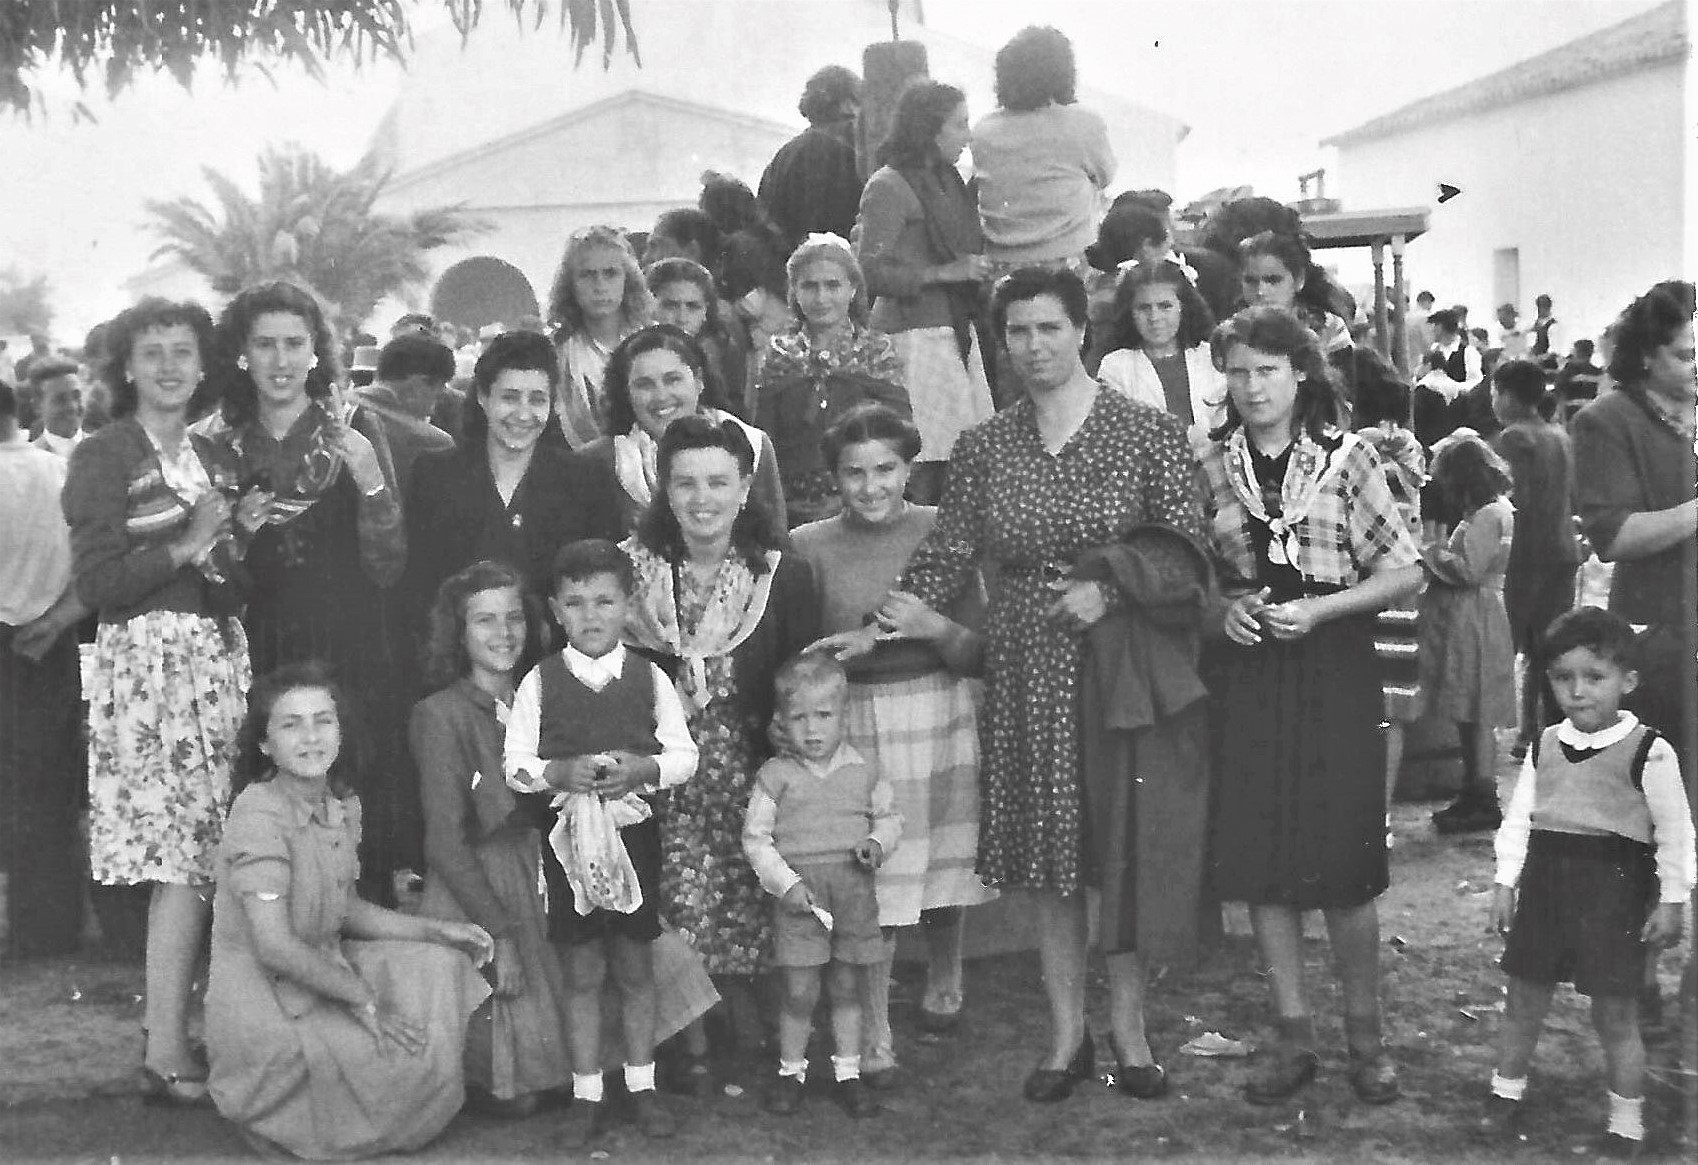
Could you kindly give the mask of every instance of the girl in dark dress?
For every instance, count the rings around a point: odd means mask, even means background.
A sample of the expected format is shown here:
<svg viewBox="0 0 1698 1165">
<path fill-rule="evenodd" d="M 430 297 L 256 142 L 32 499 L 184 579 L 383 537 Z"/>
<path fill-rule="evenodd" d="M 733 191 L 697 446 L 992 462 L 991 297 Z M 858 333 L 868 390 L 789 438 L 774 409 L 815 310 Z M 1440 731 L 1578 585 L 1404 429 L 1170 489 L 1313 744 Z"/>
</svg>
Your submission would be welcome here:
<svg viewBox="0 0 1698 1165">
<path fill-rule="evenodd" d="M 1344 994 L 1354 1090 L 1364 1102 L 1385 1103 L 1398 1095 L 1397 1075 L 1381 1043 L 1377 956 L 1379 931 L 1375 901 L 1388 882 L 1379 671 L 1374 648 L 1374 614 L 1419 585 L 1418 551 L 1371 445 L 1336 428 L 1338 403 L 1317 337 L 1282 307 L 1257 307 L 1242 312 L 1226 325 L 1227 420 L 1201 454 L 1212 548 L 1230 601 L 1223 621 L 1227 639 L 1215 687 L 1221 736 L 1213 846 L 1216 889 L 1223 900 L 1248 902 L 1280 1023 L 1280 1037 L 1263 1055 L 1245 1091 L 1254 1103 L 1273 1103 L 1297 1093 L 1318 1071 L 1313 1024 L 1303 983 L 1301 913 L 1323 909 Z"/>
<path fill-rule="evenodd" d="M 217 325 L 222 351 L 234 364 L 223 370 L 221 411 L 203 423 L 206 436 L 235 454 L 244 487 L 257 488 L 266 499 L 263 520 L 254 533 L 245 560 L 253 583 L 243 618 L 256 674 L 266 674 L 286 664 L 323 659 L 355 698 L 381 768 L 371 774 L 363 796 L 366 822 L 361 864 L 364 890 L 378 903 L 394 902 L 393 874 L 422 866 L 422 832 L 415 778 L 407 761 L 404 726 L 413 693 L 403 678 L 408 658 L 390 592 L 405 566 L 406 546 L 397 488 L 380 419 L 337 394 L 335 348 L 322 308 L 313 295 L 285 281 L 244 289 L 228 304 Z"/>
</svg>

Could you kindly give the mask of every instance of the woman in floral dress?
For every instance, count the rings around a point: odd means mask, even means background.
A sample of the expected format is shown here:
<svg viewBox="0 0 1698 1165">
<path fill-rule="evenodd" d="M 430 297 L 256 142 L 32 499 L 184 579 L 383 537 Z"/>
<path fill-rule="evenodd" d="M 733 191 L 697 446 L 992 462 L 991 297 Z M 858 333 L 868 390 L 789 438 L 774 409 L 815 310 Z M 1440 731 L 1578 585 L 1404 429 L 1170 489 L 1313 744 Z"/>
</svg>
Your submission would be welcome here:
<svg viewBox="0 0 1698 1165">
<path fill-rule="evenodd" d="M 322 309 L 309 292 L 279 281 L 243 290 L 226 306 L 218 325 L 223 351 L 236 362 L 226 370 L 220 412 L 206 422 L 205 433 L 239 462 L 242 480 L 265 499 L 264 517 L 247 554 L 253 586 L 243 618 L 258 675 L 285 664 L 317 659 L 327 662 L 359 703 L 359 719 L 381 764 L 361 793 L 366 821 L 361 859 L 364 894 L 380 904 L 394 903 L 393 873 L 422 866 L 422 820 L 405 737 L 405 722 L 415 691 L 404 679 L 408 654 L 398 606 L 385 593 L 397 581 L 405 564 L 406 546 L 401 511 L 381 421 L 363 408 L 345 409 L 334 395 L 335 349 Z"/>
<path fill-rule="evenodd" d="M 90 861 L 95 881 L 115 885 L 153 884 L 147 935 L 144 1071 L 150 1100 L 188 1105 L 206 1099 L 205 1066 L 188 1041 L 186 1007 L 197 956 L 208 926 L 214 857 L 230 795 L 230 764 L 251 674 L 231 576 L 241 570 L 231 551 L 234 466 L 186 427 L 188 406 L 202 379 L 203 359 L 211 350 L 212 322 L 199 305 L 148 298 L 115 319 L 107 338 L 113 422 L 80 444 L 73 454 L 62 501 L 72 537 L 76 591 L 82 603 L 100 614 L 92 672 L 85 694 L 89 702 Z M 240 517 L 254 518 L 256 501 L 241 504 Z"/>
<path fill-rule="evenodd" d="M 627 640 L 672 662 L 701 758 L 695 778 L 665 793 L 659 815 L 664 849 L 662 916 L 688 939 L 715 977 L 749 977 L 765 968 L 769 943 L 769 906 L 740 845 L 744 813 L 755 771 L 771 752 L 766 729 L 772 713 L 771 677 L 778 665 L 817 638 L 819 614 L 811 573 L 801 560 L 778 550 L 780 536 L 751 492 L 756 457 L 738 421 L 691 414 L 670 423 L 658 443 L 658 490 L 634 537 L 625 544 L 633 559 L 637 581 L 635 609 Z M 753 1001 L 740 982 L 720 980 L 732 1008 Z M 693 1041 L 694 1055 L 706 1050 Z"/>
<path fill-rule="evenodd" d="M 933 529 L 913 554 L 900 587 L 934 609 L 949 609 L 985 566 L 992 590 L 986 619 L 988 688 L 981 720 L 981 822 L 977 872 L 994 885 L 1031 894 L 1052 1021 L 1052 1043 L 1044 1062 L 1026 1081 L 1025 1096 L 1034 1101 L 1059 1101 L 1093 1072 L 1094 1054 L 1085 1021 L 1086 887 L 1095 875 L 1085 861 L 1079 706 L 1083 633 L 1125 598 L 1108 584 L 1069 577 L 1075 560 L 1083 551 L 1118 542 L 1134 525 L 1160 522 L 1195 538 L 1201 533 L 1186 435 L 1177 419 L 1129 401 L 1090 378 L 1079 359 L 1087 316 L 1086 288 L 1072 272 L 1023 268 L 997 285 L 992 321 L 1025 385 L 1026 398 L 962 435 L 955 446 L 944 497 Z M 1117 1058 L 1134 1095 L 1156 1094 L 1164 1085 L 1143 1031 L 1142 978 L 1135 952 L 1108 959 Z"/>
<path fill-rule="evenodd" d="M 888 335 L 869 329 L 866 284 L 861 268 L 847 242 L 833 235 L 812 235 L 794 251 L 787 263 L 790 304 L 796 320 L 791 328 L 772 337 L 757 378 L 755 423 L 774 441 L 790 526 L 832 517 L 842 509 L 835 478 L 822 456 L 820 443 L 825 431 L 853 406 L 869 401 L 884 403 L 906 418 L 913 416 L 901 359 Z"/>
</svg>

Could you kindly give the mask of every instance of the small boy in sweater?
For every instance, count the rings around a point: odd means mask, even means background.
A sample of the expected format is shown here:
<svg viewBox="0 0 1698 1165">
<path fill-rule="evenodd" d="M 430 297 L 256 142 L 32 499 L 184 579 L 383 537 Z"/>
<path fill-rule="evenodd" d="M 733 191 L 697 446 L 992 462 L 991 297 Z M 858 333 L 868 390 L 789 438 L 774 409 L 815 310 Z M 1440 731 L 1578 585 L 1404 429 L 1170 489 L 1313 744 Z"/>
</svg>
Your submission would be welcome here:
<svg viewBox="0 0 1698 1165">
<path fill-rule="evenodd" d="M 546 658 L 524 677 L 515 694 L 504 743 L 504 767 L 509 784 L 525 791 L 593 795 L 605 803 L 626 800 L 637 815 L 645 812 L 645 799 L 691 778 L 699 760 L 678 692 L 655 664 L 627 650 L 621 641 L 634 582 L 632 563 L 620 548 L 604 540 L 582 540 L 561 548 L 554 565 L 555 591 L 549 604 L 567 637 L 566 648 Z M 579 913 L 568 874 L 551 846 L 543 846 L 550 939 L 561 949 L 568 974 L 568 1036 L 573 1062 L 573 1103 L 565 1147 L 580 1147 L 606 1129 L 601 1040 L 603 986 L 610 972 L 618 992 L 625 1057 L 624 1084 L 638 1128 L 649 1137 L 671 1136 L 675 1122 L 657 1100 L 654 1063 L 655 987 L 652 945 L 662 932 L 658 907 L 661 843 L 655 818 L 650 814 L 618 830 L 642 895 L 630 914 L 599 907 Z"/>
<path fill-rule="evenodd" d="M 1592 1001 L 1591 1015 L 1604 1052 L 1609 1086 L 1608 1150 L 1631 1155 L 1644 1138 L 1643 1095 L 1645 1056 L 1637 1019 L 1637 1000 L 1648 950 L 1678 943 L 1683 928 L 1683 907 L 1694 887 L 1694 832 L 1676 755 L 1669 743 L 1620 706 L 1637 685 L 1632 627 L 1618 615 L 1595 608 L 1581 608 L 1557 618 L 1545 636 L 1547 675 L 1566 720 L 1541 734 L 1525 762 L 1496 839 L 1497 873 L 1491 925 L 1507 938 L 1501 965 L 1510 978 L 1503 1032 L 1483 1126 L 1488 1133 L 1511 1132 L 1519 1123 L 1528 1065 L 1556 984 L 1569 981 Z"/>
<path fill-rule="evenodd" d="M 784 750 L 759 769 L 745 820 L 743 847 L 763 887 L 774 896 L 774 962 L 782 970 L 784 995 L 779 1021 L 779 1075 L 765 1102 L 769 1111 L 789 1115 L 799 1106 L 807 1072 L 806 1052 L 823 966 L 829 994 L 836 1051 L 833 1061 L 836 1097 L 853 1117 L 874 1116 L 880 1108 L 859 1077 L 863 1002 L 870 988 L 869 972 L 883 963 L 883 944 L 877 919 L 874 873 L 895 847 L 901 828 L 890 785 L 856 750 L 843 742 L 848 688 L 844 667 L 833 657 L 819 652 L 794 657 L 775 676 L 775 734 Z"/>
</svg>

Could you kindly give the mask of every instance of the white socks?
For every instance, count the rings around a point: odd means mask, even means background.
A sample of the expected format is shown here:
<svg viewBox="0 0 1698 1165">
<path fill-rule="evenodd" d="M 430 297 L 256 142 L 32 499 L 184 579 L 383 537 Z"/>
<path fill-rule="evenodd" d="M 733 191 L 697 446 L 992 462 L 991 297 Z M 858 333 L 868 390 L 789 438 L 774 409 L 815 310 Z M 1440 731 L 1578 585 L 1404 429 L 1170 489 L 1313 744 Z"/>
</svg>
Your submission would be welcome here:
<svg viewBox="0 0 1698 1165">
<path fill-rule="evenodd" d="M 647 1065 L 637 1065 L 625 1064 L 624 1069 L 624 1080 L 627 1093 L 634 1095 L 641 1092 L 656 1090 L 655 1073 L 656 1069 L 653 1059 Z"/>
<path fill-rule="evenodd" d="M 858 1054 L 850 1056 L 832 1056 L 835 1081 L 840 1082 L 855 1079 L 859 1079 L 861 1056 Z"/>
<path fill-rule="evenodd" d="M 1525 1076 L 1513 1079 L 1504 1077 L 1494 1070 L 1491 1083 L 1491 1089 L 1494 1096 L 1517 1102 L 1523 1101 L 1529 1078 Z"/>
<path fill-rule="evenodd" d="M 600 1103 L 604 1098 L 604 1080 L 602 1071 L 588 1074 L 573 1073 L 572 1086 L 573 1098 L 588 1103 Z M 652 1061 L 645 1065 L 625 1065 L 623 1074 L 626 1092 L 630 1094 L 656 1090 L 655 1065 Z"/>
<path fill-rule="evenodd" d="M 1618 1095 L 1608 1090 L 1609 1109 L 1608 1132 L 1634 1141 L 1643 1141 L 1645 1134 L 1643 1119 L 1643 1097 L 1629 1098 Z"/>
<path fill-rule="evenodd" d="M 794 1077 L 800 1082 L 805 1082 L 808 1064 L 806 1058 L 792 1062 L 780 1060 L 779 1077 Z"/>
<path fill-rule="evenodd" d="M 604 1097 L 603 1073 L 599 1072 L 587 1074 L 573 1073 L 573 1098 L 588 1103 L 601 1103 Z"/>
</svg>

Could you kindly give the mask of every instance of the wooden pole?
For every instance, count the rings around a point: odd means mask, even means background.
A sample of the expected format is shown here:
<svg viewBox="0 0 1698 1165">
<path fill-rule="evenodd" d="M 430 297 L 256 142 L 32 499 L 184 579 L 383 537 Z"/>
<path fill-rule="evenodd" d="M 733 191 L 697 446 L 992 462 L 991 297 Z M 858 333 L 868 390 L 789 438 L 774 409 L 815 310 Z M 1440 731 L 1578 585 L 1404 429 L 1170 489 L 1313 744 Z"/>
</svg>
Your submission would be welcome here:
<svg viewBox="0 0 1698 1165">
<path fill-rule="evenodd" d="M 1414 372 L 1409 366 L 1407 347 L 1407 335 L 1409 303 L 1404 268 L 1405 235 L 1395 233 L 1391 240 L 1393 264 L 1393 292 L 1398 309 L 1394 317 L 1392 358 L 1395 366 L 1407 377 L 1413 377 Z"/>
<path fill-rule="evenodd" d="M 1376 239 L 1372 245 L 1372 259 L 1374 274 L 1374 294 L 1375 298 L 1374 313 L 1375 342 L 1382 355 L 1391 356 L 1388 346 L 1387 298 L 1386 293 L 1384 265 L 1384 242 Z"/>
</svg>

